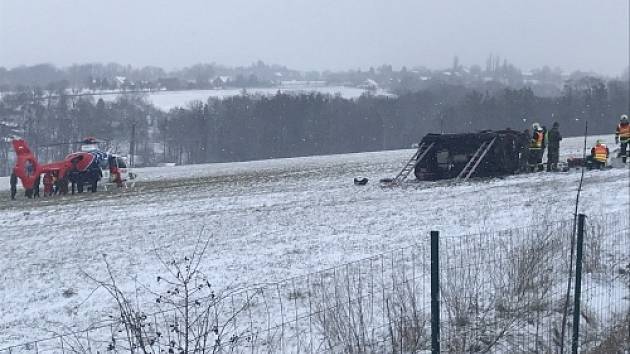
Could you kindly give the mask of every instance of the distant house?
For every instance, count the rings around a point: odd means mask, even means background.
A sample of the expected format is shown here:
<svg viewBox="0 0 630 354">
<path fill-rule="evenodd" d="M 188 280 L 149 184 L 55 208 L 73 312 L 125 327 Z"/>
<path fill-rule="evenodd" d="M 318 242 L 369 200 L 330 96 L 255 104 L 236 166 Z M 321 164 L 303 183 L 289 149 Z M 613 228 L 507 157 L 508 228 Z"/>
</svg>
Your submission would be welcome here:
<svg viewBox="0 0 630 354">
<path fill-rule="evenodd" d="M 116 76 L 114 79 L 115 82 L 118 87 L 121 87 L 126 81 L 127 80 L 126 77 L 122 76 Z"/>
<path fill-rule="evenodd" d="M 523 82 L 526 85 L 537 85 L 539 82 L 539 80 L 535 78 L 535 74 L 530 71 L 522 72 Z"/>
<path fill-rule="evenodd" d="M 114 78 L 114 82 L 117 89 L 126 90 L 132 90 L 136 88 L 136 86 L 134 82 L 123 76 L 117 76 Z"/>
<path fill-rule="evenodd" d="M 211 80 L 211 82 L 213 87 L 217 88 L 221 88 L 225 87 L 230 80 L 230 77 L 228 76 L 218 76 Z"/>
<path fill-rule="evenodd" d="M 357 86 L 359 88 L 367 90 L 377 90 L 379 85 L 378 84 L 377 82 L 373 80 L 368 78 L 364 82 Z"/>
</svg>

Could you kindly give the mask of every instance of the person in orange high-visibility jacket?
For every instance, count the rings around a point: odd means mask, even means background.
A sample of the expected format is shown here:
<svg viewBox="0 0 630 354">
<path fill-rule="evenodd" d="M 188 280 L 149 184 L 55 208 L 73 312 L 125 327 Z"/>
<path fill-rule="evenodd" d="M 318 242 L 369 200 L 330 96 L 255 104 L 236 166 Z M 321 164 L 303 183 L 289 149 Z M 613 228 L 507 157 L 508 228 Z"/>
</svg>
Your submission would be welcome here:
<svg viewBox="0 0 630 354">
<path fill-rule="evenodd" d="M 627 161 L 628 155 L 630 155 L 630 123 L 627 115 L 622 115 L 620 119 L 620 123 L 618 125 L 616 129 L 615 138 L 615 142 L 620 144 L 621 149 L 619 155 L 624 163 Z"/>
<path fill-rule="evenodd" d="M 545 133 L 542 127 L 538 123 L 534 123 L 532 126 L 533 133 L 530 141 L 529 148 L 529 162 L 528 164 L 531 171 L 537 170 L 542 171 L 543 169 L 542 159 L 544 154 L 545 142 Z"/>
<path fill-rule="evenodd" d="M 531 144 L 532 145 L 530 145 L 532 149 L 542 149 L 544 145 L 544 133 L 541 127 L 539 130 L 535 130 L 532 137 Z"/>
<path fill-rule="evenodd" d="M 597 140 L 596 144 L 591 150 L 591 161 L 594 168 L 601 168 L 606 166 L 608 161 L 609 153 L 609 149 L 601 140 Z"/>
</svg>

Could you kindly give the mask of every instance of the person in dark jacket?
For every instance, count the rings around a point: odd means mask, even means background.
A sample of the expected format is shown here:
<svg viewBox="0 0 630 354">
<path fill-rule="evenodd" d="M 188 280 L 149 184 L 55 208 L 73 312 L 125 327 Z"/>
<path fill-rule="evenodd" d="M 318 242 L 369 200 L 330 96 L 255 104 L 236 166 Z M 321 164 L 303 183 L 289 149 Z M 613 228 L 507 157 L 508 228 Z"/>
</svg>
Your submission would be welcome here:
<svg viewBox="0 0 630 354">
<path fill-rule="evenodd" d="M 559 131 L 559 122 L 554 122 L 551 130 L 547 134 L 547 139 L 545 139 L 547 143 L 547 172 L 556 171 L 558 170 L 559 155 L 560 141 L 563 139 Z"/>
<path fill-rule="evenodd" d="M 14 173 L 13 172 L 10 176 L 10 188 L 11 200 L 15 200 L 15 198 L 17 191 L 17 184 L 18 180 L 16 174 Z"/>
<path fill-rule="evenodd" d="M 41 180 L 40 175 L 37 175 L 36 180 L 35 178 L 33 193 L 33 198 L 39 198 L 40 196 L 40 184 Z"/>
</svg>

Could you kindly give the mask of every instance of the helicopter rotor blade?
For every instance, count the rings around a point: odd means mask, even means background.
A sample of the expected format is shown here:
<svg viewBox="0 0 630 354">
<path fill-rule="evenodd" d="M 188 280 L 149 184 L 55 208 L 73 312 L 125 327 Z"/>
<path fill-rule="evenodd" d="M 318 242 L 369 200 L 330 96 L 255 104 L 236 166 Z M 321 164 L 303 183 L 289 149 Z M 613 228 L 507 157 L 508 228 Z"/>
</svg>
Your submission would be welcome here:
<svg viewBox="0 0 630 354">
<path fill-rule="evenodd" d="M 93 139 L 89 141 L 85 139 L 84 140 L 78 141 L 66 142 L 58 143 L 54 143 L 40 144 L 39 147 L 46 147 L 61 146 L 65 145 L 82 144 L 94 144 L 107 143 L 108 141 L 109 140 Z"/>
</svg>

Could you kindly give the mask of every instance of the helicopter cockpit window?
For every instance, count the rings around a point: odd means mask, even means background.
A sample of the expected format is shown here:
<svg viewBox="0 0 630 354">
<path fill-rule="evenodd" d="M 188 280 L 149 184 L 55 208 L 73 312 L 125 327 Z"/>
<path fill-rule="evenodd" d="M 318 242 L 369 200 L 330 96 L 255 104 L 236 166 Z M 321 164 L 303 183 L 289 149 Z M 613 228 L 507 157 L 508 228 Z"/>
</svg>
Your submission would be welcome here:
<svg viewBox="0 0 630 354">
<path fill-rule="evenodd" d="M 108 168 L 109 164 L 109 160 L 107 159 L 101 159 L 99 163 L 99 167 L 102 169 L 104 169 Z"/>
<path fill-rule="evenodd" d="M 119 157 L 116 158 L 117 167 L 120 168 L 127 168 L 127 166 L 123 158 Z"/>
<path fill-rule="evenodd" d="M 88 152 L 98 150 L 98 145 L 95 143 L 83 143 L 81 146 L 81 151 Z"/>
</svg>

